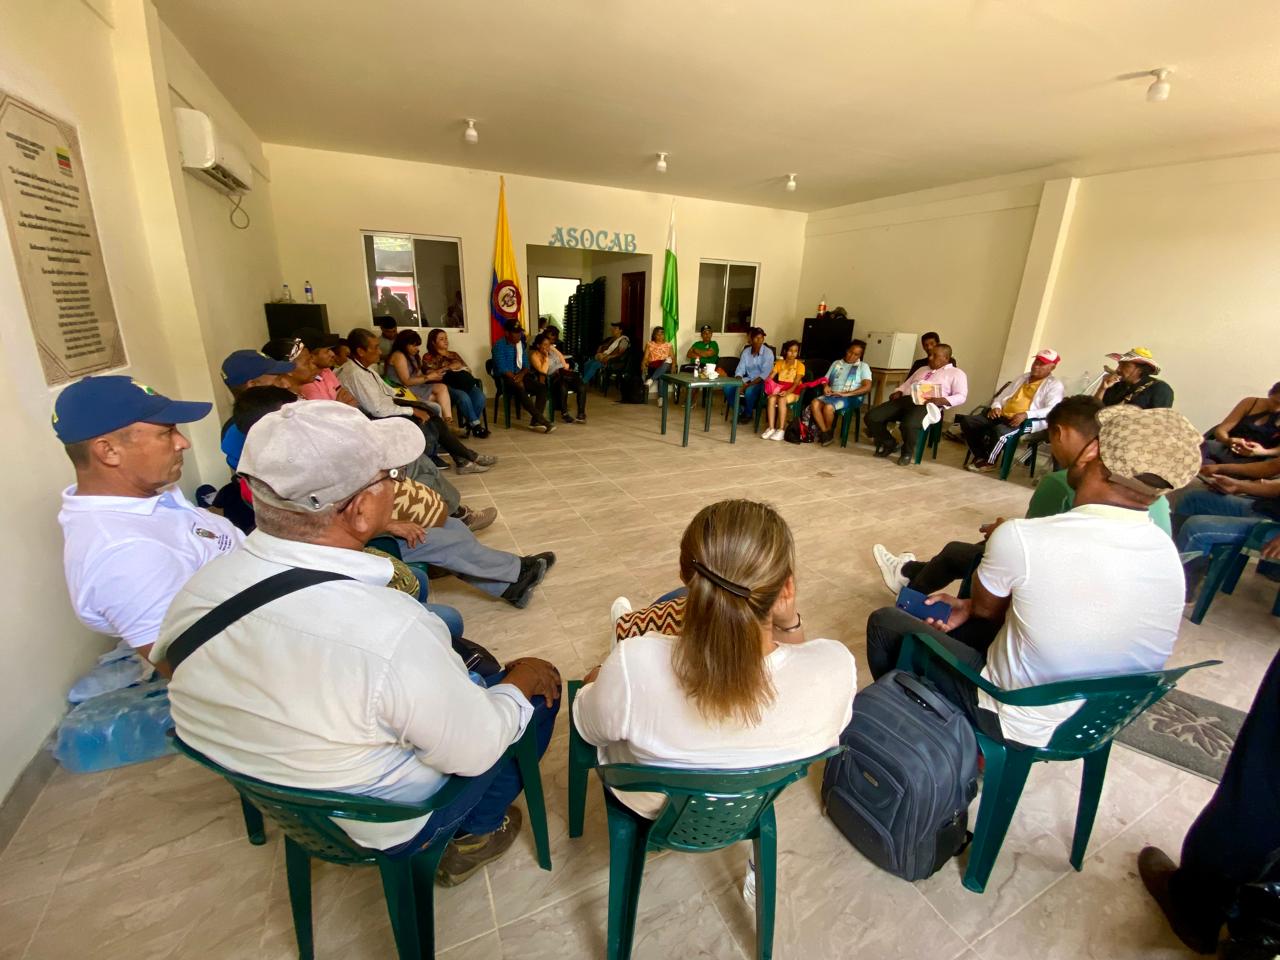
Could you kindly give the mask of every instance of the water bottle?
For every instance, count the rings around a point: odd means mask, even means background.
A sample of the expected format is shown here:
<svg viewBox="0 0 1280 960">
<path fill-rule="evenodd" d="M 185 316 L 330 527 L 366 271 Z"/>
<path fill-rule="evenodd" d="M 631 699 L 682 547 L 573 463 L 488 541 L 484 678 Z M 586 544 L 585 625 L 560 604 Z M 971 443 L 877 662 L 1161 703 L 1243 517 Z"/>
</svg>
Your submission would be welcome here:
<svg viewBox="0 0 1280 960">
<path fill-rule="evenodd" d="M 314 292 L 309 280 L 305 280 L 304 283 L 304 295 L 307 303 L 314 303 Z"/>
<path fill-rule="evenodd" d="M 291 303 L 295 301 L 292 295 L 288 284 L 284 283 L 282 289 L 282 294 L 280 302 L 287 303 Z"/>
<path fill-rule="evenodd" d="M 59 726 L 53 751 L 56 758 L 68 771 L 75 773 L 95 772 L 153 759 L 175 751 L 166 732 L 173 727 L 167 685 L 161 681 L 140 684 L 94 697 L 73 708 Z"/>
<path fill-rule="evenodd" d="M 755 907 L 756 891 L 756 874 L 754 862 L 748 857 L 746 871 L 742 888 L 742 895 L 747 904 L 753 908 Z"/>
<path fill-rule="evenodd" d="M 68 693 L 68 701 L 75 704 L 130 686 L 150 676 L 153 671 L 151 666 L 137 654 L 128 651 L 123 657 L 110 655 L 101 659 L 97 666 L 77 680 Z"/>
</svg>

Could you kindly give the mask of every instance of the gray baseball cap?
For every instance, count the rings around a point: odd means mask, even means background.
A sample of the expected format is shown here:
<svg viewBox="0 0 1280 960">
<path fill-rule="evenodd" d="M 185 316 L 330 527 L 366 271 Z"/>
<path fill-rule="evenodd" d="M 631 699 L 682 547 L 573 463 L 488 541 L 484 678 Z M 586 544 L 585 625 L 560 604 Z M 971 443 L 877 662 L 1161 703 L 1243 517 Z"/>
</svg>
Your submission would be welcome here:
<svg viewBox="0 0 1280 960">
<path fill-rule="evenodd" d="M 337 401 L 317 400 L 289 404 L 259 420 L 249 431 L 237 471 L 270 487 L 283 507 L 294 507 L 300 512 L 320 510 L 352 496 L 376 478 L 381 471 L 405 466 L 423 453 L 426 439 L 411 417 L 391 417 L 372 421 L 357 409 Z"/>
</svg>

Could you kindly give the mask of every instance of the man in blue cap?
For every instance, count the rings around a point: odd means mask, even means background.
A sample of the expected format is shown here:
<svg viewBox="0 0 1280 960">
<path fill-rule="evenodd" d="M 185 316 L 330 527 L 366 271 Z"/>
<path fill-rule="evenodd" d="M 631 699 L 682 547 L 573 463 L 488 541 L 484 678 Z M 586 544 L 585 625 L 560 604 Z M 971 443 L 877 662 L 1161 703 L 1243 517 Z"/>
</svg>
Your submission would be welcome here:
<svg viewBox="0 0 1280 960">
<path fill-rule="evenodd" d="M 257 350 L 243 349 L 232 353 L 224 360 L 221 370 L 222 379 L 234 397 L 238 398 L 248 389 L 261 386 L 277 386 L 297 392 L 296 385 L 289 375 L 295 370 L 295 362 L 286 360 L 276 360 Z M 239 459 L 245 440 L 244 435 L 229 419 L 222 429 L 221 449 L 233 471 Z"/>
<path fill-rule="evenodd" d="M 76 483 L 63 491 L 59 520 L 64 532 L 64 566 L 71 602 L 79 619 L 92 630 L 119 637 L 143 656 L 148 656 L 170 602 L 192 573 L 213 558 L 233 550 L 244 538 L 228 520 L 192 505 L 175 485 L 182 473 L 183 453 L 191 445 L 176 425 L 199 421 L 211 411 L 211 403 L 174 401 L 127 376 L 89 376 L 67 387 L 54 402 L 53 429 L 75 467 Z"/>
</svg>

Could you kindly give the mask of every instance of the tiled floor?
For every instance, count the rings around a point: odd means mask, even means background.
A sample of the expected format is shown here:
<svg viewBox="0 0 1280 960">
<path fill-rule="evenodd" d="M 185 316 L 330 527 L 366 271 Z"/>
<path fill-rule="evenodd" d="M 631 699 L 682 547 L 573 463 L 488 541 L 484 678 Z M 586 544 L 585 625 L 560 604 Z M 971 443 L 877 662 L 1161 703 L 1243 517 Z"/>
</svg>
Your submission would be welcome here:
<svg viewBox="0 0 1280 960">
<path fill-rule="evenodd" d="M 481 537 L 492 546 L 527 552 L 554 548 L 560 560 L 527 610 L 517 611 L 450 580 L 433 582 L 433 599 L 457 605 L 466 614 L 467 634 L 504 657 L 534 653 L 556 662 L 566 677 L 579 676 L 607 651 L 609 601 L 620 594 L 644 601 L 675 585 L 678 533 L 698 507 L 724 496 L 752 496 L 777 504 L 794 529 L 799 551 L 801 607 L 810 634 L 838 638 L 853 650 L 865 685 L 864 628 L 867 613 L 889 601 L 869 554 L 874 541 L 927 556 L 950 539 L 975 537 L 978 524 L 992 517 L 1021 515 L 1031 487 L 961 472 L 959 447 L 944 443 L 940 461 L 907 468 L 872 458 L 869 450 L 762 442 L 747 429 L 731 447 L 718 410 L 709 436 L 696 423 L 689 448 L 680 449 L 678 431 L 659 437 L 655 408 L 621 407 L 593 394 L 588 425 L 563 425 L 549 436 L 499 428 L 481 445 L 502 463 L 486 475 L 459 478 L 469 504 L 498 506 L 502 518 Z M 1084 872 L 1074 874 L 1067 862 L 1079 772 L 1075 764 L 1036 767 L 985 896 L 961 888 L 959 861 L 915 886 L 879 872 L 855 852 L 820 814 L 815 780 L 797 783 L 779 802 L 780 885 L 775 956 L 782 958 L 1142 958 L 1187 956 L 1162 923 L 1136 877 L 1134 855 L 1147 842 L 1175 852 L 1186 829 L 1211 792 L 1209 783 L 1119 747 L 1115 749 Z M 248 845 L 231 789 L 184 759 L 171 758 L 96 776 L 54 775 L 0 860 L 0 958 L 286 958 L 295 955 L 278 829 L 263 848 Z M 550 808 L 554 871 L 538 871 L 527 836 L 507 857 L 461 887 L 436 893 L 440 956 L 458 960 L 602 957 L 608 861 L 601 800 L 593 783 L 584 838 L 570 842 L 566 830 L 566 740 L 563 721 L 543 766 Z M 753 921 L 738 891 L 747 855 L 742 847 L 713 855 L 653 857 L 646 873 L 635 953 L 638 958 L 754 957 Z M 1269 610 L 1275 588 L 1249 573 L 1234 596 L 1219 599 L 1201 628 L 1185 622 L 1175 661 L 1223 658 L 1224 666 L 1188 677 L 1186 689 L 1244 709 L 1280 638 Z M 394 955 L 376 872 L 317 865 L 314 875 L 317 950 L 322 957 L 352 960 Z"/>
</svg>

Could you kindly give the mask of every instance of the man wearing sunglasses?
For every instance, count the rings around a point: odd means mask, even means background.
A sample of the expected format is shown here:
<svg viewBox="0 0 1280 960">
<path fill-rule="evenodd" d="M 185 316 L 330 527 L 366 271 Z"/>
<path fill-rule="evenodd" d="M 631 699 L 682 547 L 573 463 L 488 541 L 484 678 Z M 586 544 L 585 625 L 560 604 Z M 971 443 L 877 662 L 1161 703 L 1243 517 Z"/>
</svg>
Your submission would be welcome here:
<svg viewBox="0 0 1280 960">
<path fill-rule="evenodd" d="M 228 768 L 278 784 L 414 802 L 434 795 L 450 776 L 469 778 L 462 796 L 426 817 L 395 823 L 338 822 L 357 842 L 398 855 L 415 852 L 445 830 L 454 835 L 437 876 L 442 883 L 459 883 L 509 849 L 521 826 L 520 810 L 512 805 L 522 786 L 514 764 L 500 758 L 532 722 L 541 753 L 549 743 L 559 702 L 560 678 L 552 664 L 527 657 L 508 663 L 503 681 L 487 689 L 471 682 L 442 622 L 407 595 L 384 589 L 390 572 L 388 560 L 361 552 L 366 542 L 389 524 L 399 466 L 423 452 L 423 435 L 407 417 L 371 421 L 352 408 L 329 400 L 290 404 L 260 419 L 247 437 L 240 468 L 253 492 L 259 527 L 226 562 L 205 567 L 179 592 L 164 622 L 155 654 L 164 658 L 172 642 L 208 612 L 245 590 L 292 568 L 327 572 L 337 578 L 282 594 L 236 619 L 176 665 L 169 689 L 175 726 L 186 742 Z M 319 453 L 344 448 L 350 455 L 331 459 Z"/>
</svg>

